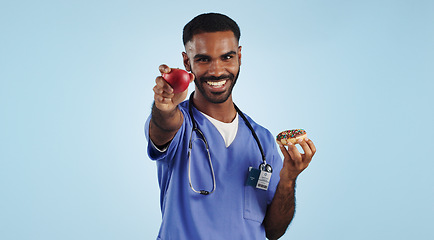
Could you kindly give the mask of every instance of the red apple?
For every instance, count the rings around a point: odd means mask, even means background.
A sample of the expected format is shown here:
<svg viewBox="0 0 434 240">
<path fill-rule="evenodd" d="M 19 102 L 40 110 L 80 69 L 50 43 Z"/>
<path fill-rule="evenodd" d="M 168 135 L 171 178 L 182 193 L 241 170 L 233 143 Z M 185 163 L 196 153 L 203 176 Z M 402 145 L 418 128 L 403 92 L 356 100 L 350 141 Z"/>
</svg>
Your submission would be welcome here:
<svg viewBox="0 0 434 240">
<path fill-rule="evenodd" d="M 163 73 L 162 76 L 165 81 L 169 83 L 169 85 L 173 88 L 174 92 L 175 93 L 179 93 L 184 91 L 187 89 L 190 82 L 190 76 L 188 72 L 184 70 L 180 69 L 170 69 L 172 70 L 168 73 Z"/>
</svg>

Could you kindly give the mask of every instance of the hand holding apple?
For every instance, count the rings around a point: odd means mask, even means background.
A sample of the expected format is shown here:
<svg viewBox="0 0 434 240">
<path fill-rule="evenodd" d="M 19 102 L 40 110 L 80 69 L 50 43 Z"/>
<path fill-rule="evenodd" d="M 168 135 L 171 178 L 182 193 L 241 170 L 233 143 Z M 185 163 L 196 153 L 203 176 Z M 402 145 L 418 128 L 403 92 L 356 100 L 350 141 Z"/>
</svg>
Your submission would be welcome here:
<svg viewBox="0 0 434 240">
<path fill-rule="evenodd" d="M 163 73 L 162 76 L 165 81 L 173 88 L 173 93 L 178 93 L 183 92 L 187 89 L 190 82 L 190 74 L 186 71 L 181 69 L 177 69 L 173 68 L 169 73 Z"/>
<path fill-rule="evenodd" d="M 177 78 L 177 73 L 179 69 L 171 69 L 168 65 L 163 64 L 158 67 L 161 75 L 155 78 L 156 84 L 153 89 L 154 93 L 154 101 L 156 108 L 162 111 L 168 112 L 172 111 L 176 109 L 177 105 L 184 101 L 188 93 L 187 89 L 190 82 L 194 81 L 194 74 L 185 72 L 186 71 L 180 70 L 182 75 L 184 72 L 187 77 L 184 77 L 184 81 L 182 81 L 184 86 L 179 86 Z M 172 79 L 175 83 L 172 83 Z"/>
</svg>

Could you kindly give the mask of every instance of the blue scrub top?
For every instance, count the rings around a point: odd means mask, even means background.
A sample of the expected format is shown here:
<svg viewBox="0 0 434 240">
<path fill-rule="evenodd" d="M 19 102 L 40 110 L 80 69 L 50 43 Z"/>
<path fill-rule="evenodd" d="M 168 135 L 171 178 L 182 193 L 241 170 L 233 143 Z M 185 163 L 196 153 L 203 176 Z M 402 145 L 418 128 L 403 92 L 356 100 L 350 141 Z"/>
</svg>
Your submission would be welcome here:
<svg viewBox="0 0 434 240">
<path fill-rule="evenodd" d="M 215 192 L 208 195 L 202 195 L 194 192 L 189 186 L 188 171 L 188 146 L 192 128 L 192 123 L 188 111 L 188 100 L 178 105 L 184 117 L 183 123 L 166 151 L 162 153 L 155 149 L 149 139 L 149 130 L 150 116 L 145 125 L 145 133 L 148 140 L 148 154 L 151 159 L 156 161 L 160 188 L 160 200 L 162 219 L 158 239 L 168 240 L 223 239 L 265 239 L 265 231 L 262 223 L 268 206 L 272 201 L 279 179 L 279 174 L 282 167 L 282 161 L 277 149 L 277 145 L 273 136 L 268 130 L 255 123 L 250 117 L 246 116 L 259 138 L 265 153 L 267 162 L 273 169 L 273 173 L 268 190 L 266 191 L 245 185 L 249 167 L 257 168 L 262 162 L 261 153 L 253 136 L 244 121 L 240 118 L 237 135 L 230 146 L 226 148 L 223 138 L 213 124 L 195 108 L 193 108 L 194 118 L 209 144 L 211 159 L 215 174 L 216 187 Z M 206 150 L 202 141 L 198 140 L 197 134 L 193 133 L 193 145 L 191 161 L 191 181 L 194 189 L 211 191 L 213 187 L 212 175 Z"/>
</svg>

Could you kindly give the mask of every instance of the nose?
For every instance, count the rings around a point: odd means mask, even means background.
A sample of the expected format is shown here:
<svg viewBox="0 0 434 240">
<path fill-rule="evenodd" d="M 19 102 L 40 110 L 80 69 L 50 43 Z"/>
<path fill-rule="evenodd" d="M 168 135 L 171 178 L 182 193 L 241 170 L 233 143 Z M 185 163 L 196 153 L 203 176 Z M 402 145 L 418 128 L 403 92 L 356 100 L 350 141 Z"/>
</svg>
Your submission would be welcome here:
<svg viewBox="0 0 434 240">
<path fill-rule="evenodd" d="M 216 61 L 212 61 L 210 65 L 209 64 L 208 74 L 214 76 L 219 76 L 223 75 L 225 70 L 224 69 L 222 62 L 219 60 L 214 60 Z"/>
</svg>

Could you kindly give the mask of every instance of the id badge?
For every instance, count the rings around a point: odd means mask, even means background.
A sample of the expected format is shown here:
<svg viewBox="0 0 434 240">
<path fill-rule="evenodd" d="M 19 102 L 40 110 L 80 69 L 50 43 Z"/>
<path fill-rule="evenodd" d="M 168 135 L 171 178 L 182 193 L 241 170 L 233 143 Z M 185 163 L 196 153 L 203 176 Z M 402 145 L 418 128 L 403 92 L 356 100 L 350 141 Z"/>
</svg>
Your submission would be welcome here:
<svg viewBox="0 0 434 240">
<path fill-rule="evenodd" d="M 253 167 L 249 167 L 249 172 L 246 184 L 248 186 L 256 187 L 256 188 L 264 190 L 268 190 L 268 188 L 272 173 L 254 168 Z"/>
</svg>

